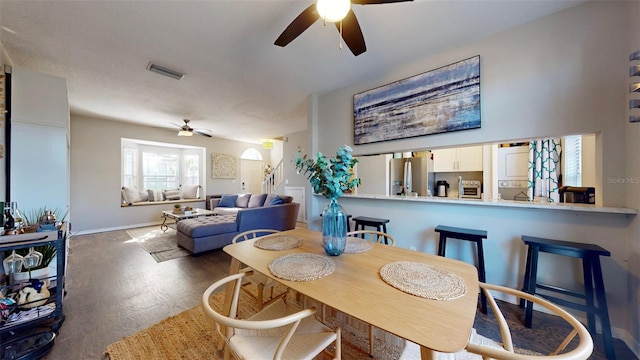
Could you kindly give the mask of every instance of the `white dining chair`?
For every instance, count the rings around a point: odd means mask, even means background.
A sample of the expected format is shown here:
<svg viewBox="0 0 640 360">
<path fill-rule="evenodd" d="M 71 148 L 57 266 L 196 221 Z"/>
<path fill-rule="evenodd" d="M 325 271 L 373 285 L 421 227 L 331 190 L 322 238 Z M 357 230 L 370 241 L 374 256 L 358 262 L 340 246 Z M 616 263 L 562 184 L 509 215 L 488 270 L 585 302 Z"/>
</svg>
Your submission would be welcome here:
<svg viewBox="0 0 640 360">
<path fill-rule="evenodd" d="M 395 246 L 396 241 L 391 235 L 387 233 L 374 230 L 369 230 L 366 229 L 362 230 L 358 230 L 352 231 L 347 233 L 347 237 L 356 237 L 363 238 L 370 241 L 375 242 L 382 244 L 386 244 L 390 246 Z M 374 347 L 374 327 L 371 325 L 369 325 L 369 355 L 373 357 Z M 325 309 L 323 307 L 323 315 Z"/>
<path fill-rule="evenodd" d="M 254 315 L 246 319 L 237 319 L 238 313 L 239 295 L 244 278 L 250 274 L 246 272 L 227 276 L 211 285 L 204 293 L 202 297 L 202 306 L 206 315 L 213 320 L 217 332 L 222 338 L 227 348 L 237 360 L 266 359 L 288 359 L 295 360 L 312 359 L 319 354 L 324 352 L 334 359 L 340 360 L 341 356 L 341 331 L 339 327 L 333 330 L 315 319 L 316 308 L 302 309 L 288 304 L 281 298 L 260 310 Z M 209 301 L 212 293 L 234 281 L 232 302 L 229 316 L 224 315 L 212 308 Z M 325 349 L 333 343 L 335 347 L 333 353 Z"/>
<path fill-rule="evenodd" d="M 286 289 L 281 293 L 274 297 L 274 288 L 277 283 L 272 279 L 258 272 L 253 271 L 249 275 L 245 277 L 245 282 L 242 288 L 251 298 L 255 300 L 258 306 L 258 310 L 260 310 L 265 306 L 276 301 L 280 298 L 284 298 L 288 294 L 288 289 Z M 253 230 L 249 230 L 238 234 L 232 239 L 232 243 L 254 239 L 258 237 L 280 232 L 279 230 L 269 229 L 257 229 Z M 270 291 L 269 299 L 264 300 L 264 293 L 265 289 Z M 255 295 L 248 287 L 251 286 L 255 286 L 257 295 Z M 246 267 L 240 270 L 246 272 L 253 269 Z"/>
<path fill-rule="evenodd" d="M 484 293 L 496 319 L 500 332 L 502 342 L 495 341 L 480 335 L 473 329 L 469 341 L 464 350 L 454 353 L 437 353 L 435 359 L 443 360 L 474 359 L 519 360 L 553 359 L 572 360 L 583 360 L 589 358 L 593 350 L 593 341 L 591 335 L 581 322 L 561 308 L 547 300 L 521 291 L 501 286 L 479 282 L 479 286 Z M 554 350 L 547 354 L 540 354 L 530 351 L 526 354 L 516 353 L 512 339 L 512 331 L 491 292 L 500 293 L 513 296 L 531 301 L 549 312 L 562 318 L 572 329 L 565 338 L 555 346 Z M 406 346 L 400 358 L 402 360 L 409 360 L 420 359 L 420 347 L 414 343 L 406 341 Z M 578 342 L 571 350 L 565 351 L 567 347 L 576 336 L 578 336 Z"/>
</svg>

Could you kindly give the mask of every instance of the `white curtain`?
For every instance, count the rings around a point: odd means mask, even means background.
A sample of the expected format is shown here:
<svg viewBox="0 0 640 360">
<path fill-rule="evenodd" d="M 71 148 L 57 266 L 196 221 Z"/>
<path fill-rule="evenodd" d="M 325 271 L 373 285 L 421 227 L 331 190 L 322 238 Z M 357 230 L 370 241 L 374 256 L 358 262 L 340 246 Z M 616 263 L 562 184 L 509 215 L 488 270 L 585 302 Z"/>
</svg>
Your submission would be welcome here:
<svg viewBox="0 0 640 360">
<path fill-rule="evenodd" d="M 530 199 L 541 198 L 546 198 L 551 202 L 559 202 L 559 179 L 561 146 L 561 140 L 557 138 L 552 139 L 534 140 L 530 142 L 529 157 L 529 178 L 528 195 Z"/>
</svg>

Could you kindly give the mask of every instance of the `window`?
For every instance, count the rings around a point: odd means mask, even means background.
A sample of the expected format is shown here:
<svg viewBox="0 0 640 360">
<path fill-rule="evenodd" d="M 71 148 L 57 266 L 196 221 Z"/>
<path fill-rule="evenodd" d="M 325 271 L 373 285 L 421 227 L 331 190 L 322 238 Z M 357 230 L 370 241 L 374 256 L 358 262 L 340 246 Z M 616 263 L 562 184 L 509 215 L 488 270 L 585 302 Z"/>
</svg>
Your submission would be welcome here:
<svg viewBox="0 0 640 360">
<path fill-rule="evenodd" d="M 563 180 L 563 185 L 580 187 L 582 184 L 582 135 L 575 135 L 573 136 L 566 136 L 564 139 L 565 162 Z"/>
<path fill-rule="evenodd" d="M 122 166 L 122 185 L 135 187 L 141 191 L 150 189 L 155 190 L 177 189 L 181 184 L 188 185 L 203 185 L 205 168 L 204 164 L 205 154 L 205 148 L 154 142 L 123 138 L 121 142 Z"/>
<path fill-rule="evenodd" d="M 262 156 L 259 151 L 253 148 L 248 148 L 250 149 L 245 150 L 241 156 L 241 159 L 262 161 L 263 160 Z"/>
<path fill-rule="evenodd" d="M 180 186 L 179 175 L 180 157 L 178 153 L 171 153 L 164 149 L 155 149 L 151 150 L 146 150 L 142 151 L 143 177 L 143 189 L 176 189 Z"/>
<path fill-rule="evenodd" d="M 124 186 L 128 186 L 132 187 L 135 186 L 136 180 L 134 176 L 135 171 L 136 163 L 137 150 L 133 148 L 129 147 L 123 147 L 122 152 L 122 170 L 123 178 L 122 183 Z"/>
</svg>

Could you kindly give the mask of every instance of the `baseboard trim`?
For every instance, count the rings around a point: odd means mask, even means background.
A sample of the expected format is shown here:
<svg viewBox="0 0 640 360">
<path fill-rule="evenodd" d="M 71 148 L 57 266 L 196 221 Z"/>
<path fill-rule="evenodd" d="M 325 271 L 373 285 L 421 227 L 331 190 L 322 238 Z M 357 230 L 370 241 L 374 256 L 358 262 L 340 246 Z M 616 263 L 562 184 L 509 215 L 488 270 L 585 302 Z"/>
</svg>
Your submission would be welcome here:
<svg viewBox="0 0 640 360">
<path fill-rule="evenodd" d="M 133 224 L 122 226 L 113 227 L 105 228 L 94 229 L 78 231 L 77 233 L 73 233 L 73 235 L 85 235 L 106 232 L 110 231 L 125 230 L 133 228 L 152 226 L 157 225 L 159 226 L 162 222 L 148 222 L 150 223 Z"/>
</svg>

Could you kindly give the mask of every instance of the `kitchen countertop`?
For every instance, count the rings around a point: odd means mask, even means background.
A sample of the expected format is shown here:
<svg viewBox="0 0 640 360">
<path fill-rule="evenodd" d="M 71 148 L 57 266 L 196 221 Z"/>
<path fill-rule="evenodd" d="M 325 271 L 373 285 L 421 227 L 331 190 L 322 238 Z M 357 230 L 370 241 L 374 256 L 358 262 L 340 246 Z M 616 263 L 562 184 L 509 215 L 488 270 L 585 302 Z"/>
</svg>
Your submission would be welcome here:
<svg viewBox="0 0 640 360">
<path fill-rule="evenodd" d="M 464 199 L 435 197 L 415 196 L 388 195 L 372 194 L 358 194 L 356 195 L 345 195 L 343 198 L 373 199 L 395 201 L 407 201 L 451 204 L 473 206 L 507 207 L 518 208 L 548 210 L 594 213 L 601 213 L 627 215 L 636 215 L 638 209 L 611 207 L 604 207 L 595 205 L 574 203 L 559 203 L 537 202 L 506 200 L 496 200 L 486 201 L 479 199 Z"/>
</svg>

